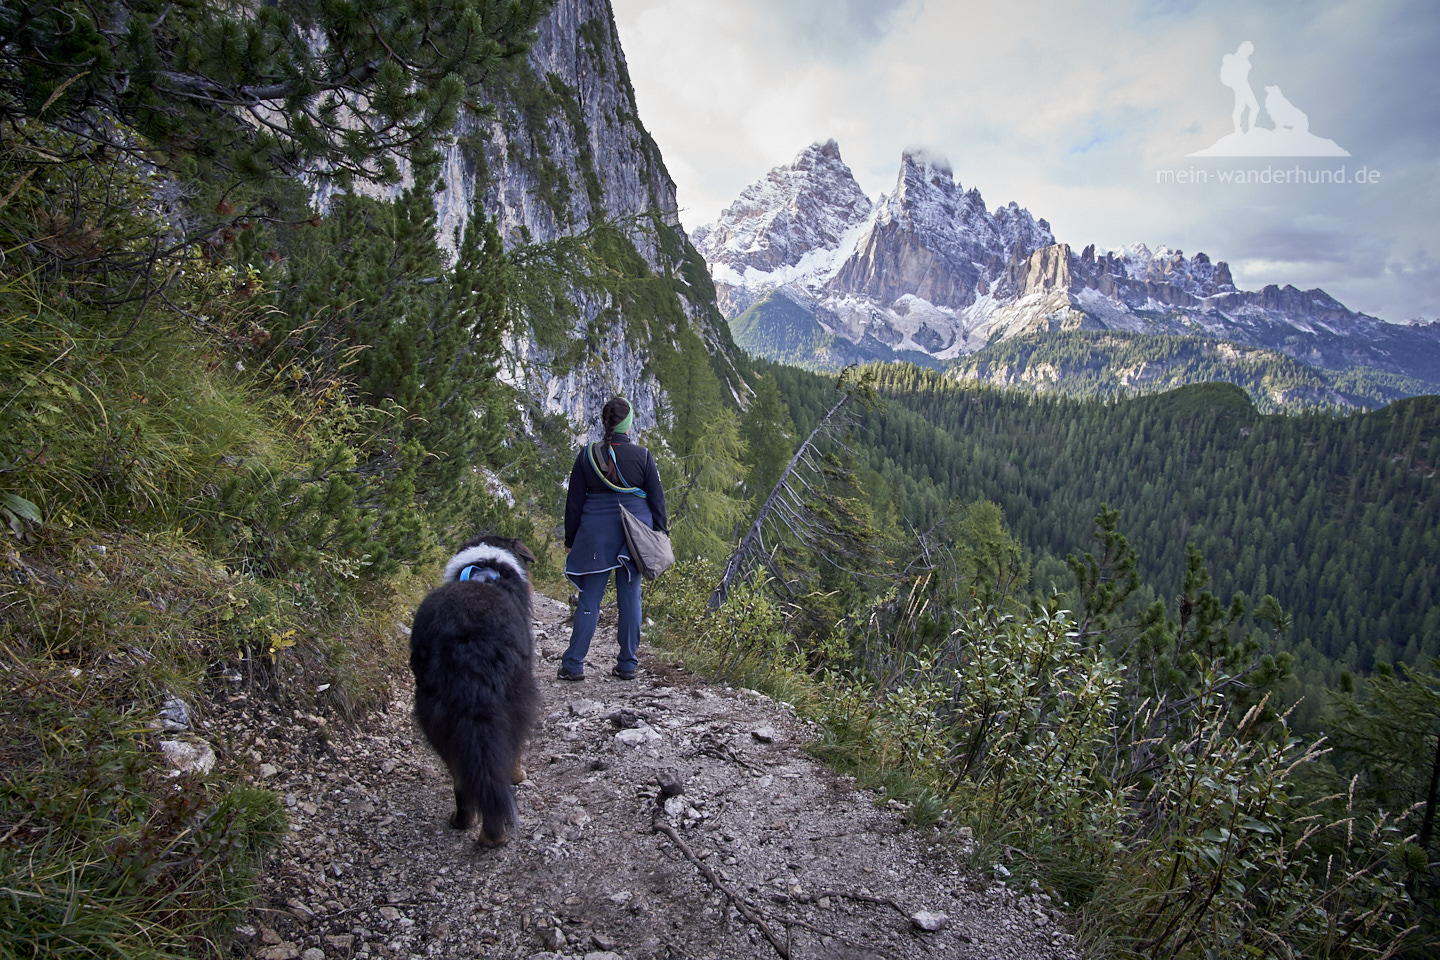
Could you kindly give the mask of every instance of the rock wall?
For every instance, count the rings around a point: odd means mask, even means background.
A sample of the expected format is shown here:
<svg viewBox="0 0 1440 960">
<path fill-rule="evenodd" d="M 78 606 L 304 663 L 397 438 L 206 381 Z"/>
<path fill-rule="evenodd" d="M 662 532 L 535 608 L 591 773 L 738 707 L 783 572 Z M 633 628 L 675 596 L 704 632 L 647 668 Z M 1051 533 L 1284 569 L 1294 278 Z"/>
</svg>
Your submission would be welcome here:
<svg viewBox="0 0 1440 960">
<path fill-rule="evenodd" d="M 529 77 L 518 77 L 521 88 L 507 96 L 486 92 L 497 115 L 487 119 L 470 114 L 461 119 L 456 142 L 447 150 L 443 177 L 449 188 L 436 202 L 443 234 L 462 228 L 476 207 L 496 219 L 506 242 L 543 241 L 586 229 L 601 218 L 615 220 L 654 210 L 670 226 L 678 225 L 675 186 L 651 137 L 638 119 L 634 97 L 608 0 L 559 0 L 537 28 L 537 40 L 528 57 Z M 654 244 L 637 232 L 636 241 L 654 267 L 660 264 Z M 477 173 L 487 173 L 484 194 L 476 195 Z M 483 142 L 483 158 L 476 155 L 477 139 Z"/>
<path fill-rule="evenodd" d="M 437 209 L 440 232 L 448 245 L 477 213 L 494 219 L 507 247 L 580 233 L 604 221 L 619 226 L 653 275 L 676 275 L 685 250 L 694 253 L 678 222 L 675 186 L 654 141 L 641 123 L 609 0 L 558 0 L 540 25 L 525 67 L 514 66 L 482 92 L 494 114 L 462 116 L 454 142 L 445 150 Z M 613 305 L 603 294 L 572 294 L 578 313 L 568 339 L 604 342 L 606 348 L 557 364 L 557 349 L 544 347 L 523 331 L 511 343 L 514 361 L 504 375 L 545 413 L 566 416 L 578 435 L 598 428 L 599 409 L 610 395 L 623 394 L 634 403 L 639 428 L 653 428 L 665 414 L 665 391 L 651 367 L 635 317 L 608 318 Z M 720 353 L 724 368 L 735 350 L 717 310 L 707 276 L 705 286 L 677 299 L 711 354 Z M 669 244 L 657 231 L 670 231 Z"/>
</svg>

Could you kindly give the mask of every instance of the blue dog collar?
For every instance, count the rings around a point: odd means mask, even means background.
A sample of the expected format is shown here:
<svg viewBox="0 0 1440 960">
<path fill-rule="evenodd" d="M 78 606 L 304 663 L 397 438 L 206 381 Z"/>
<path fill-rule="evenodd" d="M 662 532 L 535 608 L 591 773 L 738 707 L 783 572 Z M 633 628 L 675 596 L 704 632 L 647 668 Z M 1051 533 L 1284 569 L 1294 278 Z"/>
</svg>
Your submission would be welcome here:
<svg viewBox="0 0 1440 960">
<path fill-rule="evenodd" d="M 498 572 L 491 568 L 471 564 L 461 570 L 457 579 L 461 581 L 480 581 L 487 582 L 499 580 L 500 576 Z"/>
</svg>

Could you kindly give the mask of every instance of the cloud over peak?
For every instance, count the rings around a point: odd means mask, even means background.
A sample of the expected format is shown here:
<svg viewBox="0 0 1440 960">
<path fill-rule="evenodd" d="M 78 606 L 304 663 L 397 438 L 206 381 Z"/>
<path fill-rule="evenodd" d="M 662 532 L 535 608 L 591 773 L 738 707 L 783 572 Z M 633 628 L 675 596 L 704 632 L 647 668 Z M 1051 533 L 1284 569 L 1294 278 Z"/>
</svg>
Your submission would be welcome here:
<svg viewBox="0 0 1440 960">
<path fill-rule="evenodd" d="M 906 146 L 902 153 L 902 163 L 911 163 L 916 166 L 929 168 L 941 173 L 953 179 L 954 175 L 954 169 L 948 157 L 943 153 L 931 147 L 920 145 Z"/>
</svg>

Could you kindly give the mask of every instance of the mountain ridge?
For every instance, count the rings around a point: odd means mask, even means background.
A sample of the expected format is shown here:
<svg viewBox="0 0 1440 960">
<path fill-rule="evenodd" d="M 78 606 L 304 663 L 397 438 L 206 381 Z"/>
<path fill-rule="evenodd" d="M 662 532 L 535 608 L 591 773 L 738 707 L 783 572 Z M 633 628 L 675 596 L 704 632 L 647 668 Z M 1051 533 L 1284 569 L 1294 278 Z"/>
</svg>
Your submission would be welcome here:
<svg viewBox="0 0 1440 960">
<path fill-rule="evenodd" d="M 903 152 L 894 192 L 880 195 L 862 221 L 852 198 L 843 235 L 828 225 L 808 247 L 794 242 L 808 233 L 790 226 L 783 265 L 771 267 L 773 242 L 752 184 L 715 222 L 693 231 L 692 239 L 711 267 L 720 304 L 741 347 L 765 357 L 833 370 L 831 359 L 767 353 L 765 330 L 769 314 L 782 311 L 793 328 L 795 306 L 807 311 L 828 338 L 829 356 L 910 359 L 964 366 L 963 358 L 1013 338 L 1079 330 L 1206 338 L 1283 355 L 1329 376 L 1367 369 L 1428 390 L 1440 387 L 1440 324 L 1394 324 L 1351 310 L 1323 290 L 1270 285 L 1254 292 L 1239 289 L 1225 260 L 1139 243 L 1107 251 L 1057 241 L 1046 222 L 1013 202 L 988 210 L 978 189 L 962 187 L 947 163 L 915 149 Z M 766 174 L 770 201 L 799 210 L 814 207 L 796 198 L 842 194 L 851 198 L 858 186 L 833 141 L 808 147 L 792 162 Z M 1361 398 L 1363 404 L 1411 394 L 1392 391 Z M 819 151 L 828 159 L 826 164 L 803 162 Z M 843 339 L 855 349 L 833 349 Z"/>
</svg>

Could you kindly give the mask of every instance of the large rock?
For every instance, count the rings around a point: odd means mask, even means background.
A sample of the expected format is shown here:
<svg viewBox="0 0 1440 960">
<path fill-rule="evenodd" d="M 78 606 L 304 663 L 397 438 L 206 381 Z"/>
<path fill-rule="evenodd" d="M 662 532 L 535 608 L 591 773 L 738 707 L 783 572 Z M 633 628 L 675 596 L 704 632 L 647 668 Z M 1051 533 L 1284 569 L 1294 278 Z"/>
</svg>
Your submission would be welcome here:
<svg viewBox="0 0 1440 960">
<path fill-rule="evenodd" d="M 196 740 L 160 740 L 160 749 L 167 762 L 174 769 L 175 774 L 188 773 L 208 774 L 214 767 L 217 759 L 215 753 L 207 742 Z"/>
</svg>

